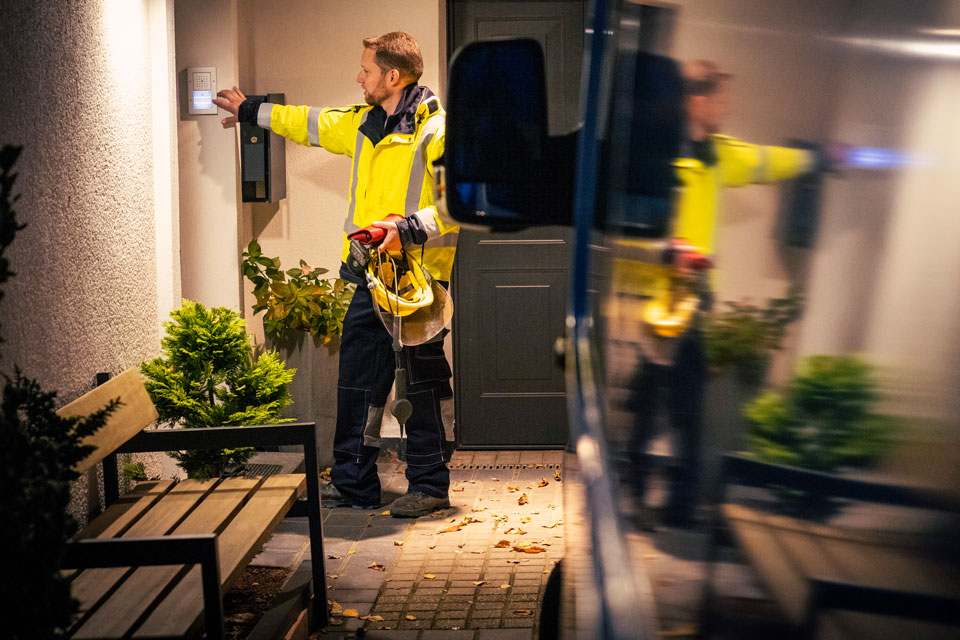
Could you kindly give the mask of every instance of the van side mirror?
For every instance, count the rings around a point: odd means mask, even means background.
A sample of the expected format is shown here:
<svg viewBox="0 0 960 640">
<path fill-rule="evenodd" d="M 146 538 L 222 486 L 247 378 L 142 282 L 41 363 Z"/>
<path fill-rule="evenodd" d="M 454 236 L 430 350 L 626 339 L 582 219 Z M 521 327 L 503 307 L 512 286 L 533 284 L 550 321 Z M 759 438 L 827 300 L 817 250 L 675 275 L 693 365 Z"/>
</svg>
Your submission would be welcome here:
<svg viewBox="0 0 960 640">
<path fill-rule="evenodd" d="M 569 223 L 571 217 L 575 135 L 551 139 L 547 133 L 547 111 L 544 60 L 540 45 L 532 38 L 473 42 L 460 49 L 451 60 L 448 87 L 445 150 L 437 203 L 457 222 L 500 228 L 511 228 Z"/>
</svg>

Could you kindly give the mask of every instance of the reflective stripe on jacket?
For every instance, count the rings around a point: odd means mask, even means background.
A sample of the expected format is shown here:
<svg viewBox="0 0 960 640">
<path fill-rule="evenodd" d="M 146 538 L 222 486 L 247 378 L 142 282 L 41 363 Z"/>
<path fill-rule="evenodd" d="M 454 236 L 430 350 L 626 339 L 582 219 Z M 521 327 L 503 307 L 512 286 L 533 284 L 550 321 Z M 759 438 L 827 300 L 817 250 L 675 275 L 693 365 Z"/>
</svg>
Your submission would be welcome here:
<svg viewBox="0 0 960 640">
<path fill-rule="evenodd" d="M 393 214 L 419 217 L 429 238 L 423 246 L 423 264 L 435 279 L 449 281 L 454 259 L 459 227 L 439 217 L 434 203 L 433 180 L 433 163 L 443 155 L 445 114 L 437 97 L 430 95 L 417 106 L 413 133 L 390 133 L 374 145 L 359 129 L 374 107 L 367 105 L 355 105 L 343 108 L 325 108 L 262 104 L 257 115 L 258 124 L 301 145 L 319 146 L 331 152 L 352 157 L 348 211 L 345 219 L 342 256 L 344 262 L 350 250 L 347 234 Z M 419 259 L 420 250 L 411 252 Z"/>
</svg>

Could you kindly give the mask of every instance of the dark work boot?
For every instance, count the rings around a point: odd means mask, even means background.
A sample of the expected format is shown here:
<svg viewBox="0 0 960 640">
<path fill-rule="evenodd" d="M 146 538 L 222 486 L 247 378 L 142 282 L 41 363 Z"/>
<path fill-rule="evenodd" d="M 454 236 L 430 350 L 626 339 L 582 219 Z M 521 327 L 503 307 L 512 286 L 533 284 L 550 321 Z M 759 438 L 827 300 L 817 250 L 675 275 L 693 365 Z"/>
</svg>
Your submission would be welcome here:
<svg viewBox="0 0 960 640">
<path fill-rule="evenodd" d="M 379 504 L 363 505 L 352 504 L 332 483 L 320 484 L 320 496 L 322 502 L 330 502 L 335 504 L 335 506 L 350 506 L 355 509 L 368 510 L 378 508 Z"/>
<path fill-rule="evenodd" d="M 387 508 L 392 516 L 397 517 L 419 517 L 441 509 L 450 508 L 450 503 L 448 497 L 434 497 L 418 491 L 413 491 L 399 497 L 387 506 Z"/>
</svg>

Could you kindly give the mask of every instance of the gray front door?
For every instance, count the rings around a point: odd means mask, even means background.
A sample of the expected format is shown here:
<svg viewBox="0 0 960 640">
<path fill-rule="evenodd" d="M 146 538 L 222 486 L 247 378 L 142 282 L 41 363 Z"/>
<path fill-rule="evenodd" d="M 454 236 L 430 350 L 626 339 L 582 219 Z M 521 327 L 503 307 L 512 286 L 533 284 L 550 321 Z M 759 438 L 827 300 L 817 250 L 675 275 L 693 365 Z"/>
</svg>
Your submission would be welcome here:
<svg viewBox="0 0 960 640">
<path fill-rule="evenodd" d="M 563 446 L 568 438 L 564 376 L 553 355 L 554 340 L 563 334 L 571 233 L 568 228 L 550 227 L 511 233 L 496 233 L 461 230 L 458 246 L 454 290 L 457 304 L 454 331 L 458 440 L 461 447 L 481 449 L 531 447 L 550 448 Z M 545 53 L 550 134 L 569 133 L 577 125 L 585 4 L 582 0 L 529 2 L 452 0 L 448 3 L 452 51 L 473 40 L 506 37 L 529 37 L 539 41 Z"/>
</svg>

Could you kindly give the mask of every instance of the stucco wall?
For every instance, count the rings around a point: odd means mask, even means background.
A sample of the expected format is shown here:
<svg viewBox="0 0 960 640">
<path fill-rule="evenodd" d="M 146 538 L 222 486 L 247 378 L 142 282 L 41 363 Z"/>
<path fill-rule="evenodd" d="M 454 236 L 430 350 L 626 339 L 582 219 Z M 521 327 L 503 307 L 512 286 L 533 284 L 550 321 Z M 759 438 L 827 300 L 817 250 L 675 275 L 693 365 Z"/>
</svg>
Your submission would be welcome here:
<svg viewBox="0 0 960 640">
<path fill-rule="evenodd" d="M 167 73 L 167 49 L 161 44 L 153 59 L 151 45 L 165 36 L 168 4 L 163 0 L 78 0 L 67 2 L 4 1 L 0 31 L 0 97 L 0 142 L 23 145 L 17 186 L 22 195 L 17 207 L 19 220 L 29 225 L 17 237 L 9 253 L 16 276 L 8 285 L 0 309 L 0 331 L 6 340 L 0 365 L 5 372 L 17 365 L 47 390 L 57 390 L 65 403 L 92 388 L 95 372 L 120 372 L 159 352 L 159 289 L 167 301 L 177 295 L 171 260 L 176 251 L 169 227 L 176 214 L 171 208 L 164 212 L 165 230 L 155 225 L 155 137 L 165 138 L 169 150 L 171 126 L 153 126 L 169 109 L 153 110 L 153 100 L 169 106 L 171 78 Z M 158 272 L 158 238 L 164 239 L 165 273 Z M 169 194 L 174 191 L 169 177 L 159 192 Z M 160 153 L 169 175 L 171 157 Z"/>
</svg>

